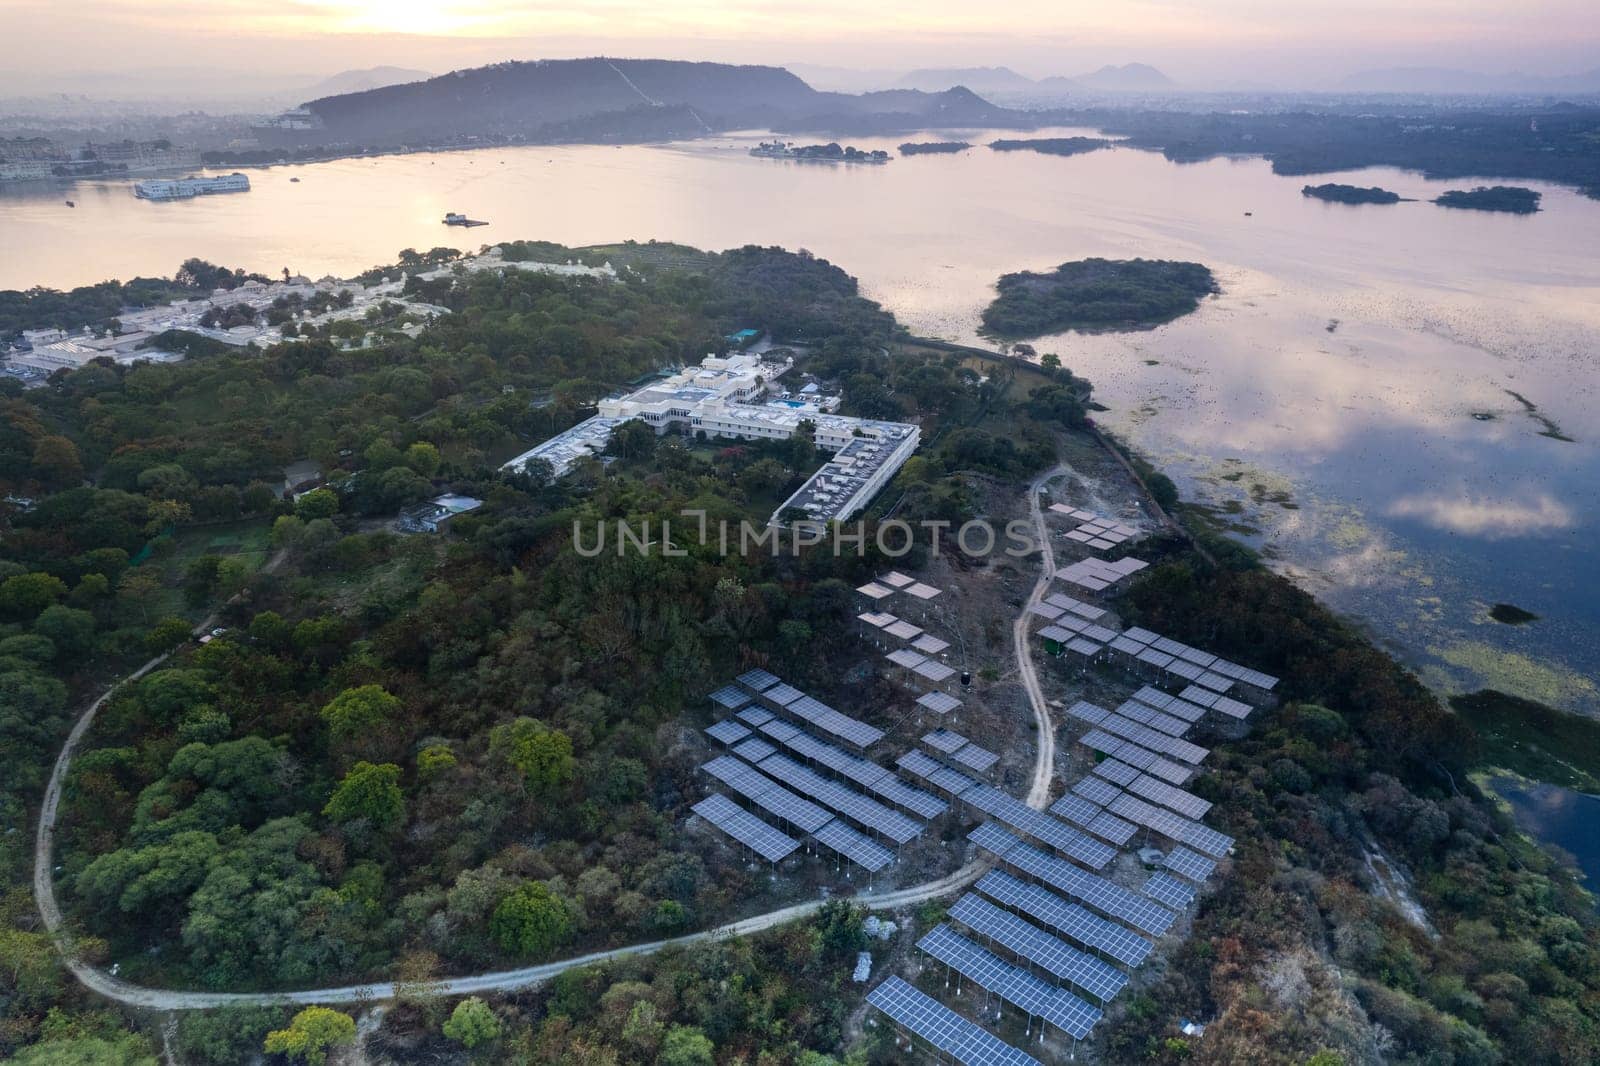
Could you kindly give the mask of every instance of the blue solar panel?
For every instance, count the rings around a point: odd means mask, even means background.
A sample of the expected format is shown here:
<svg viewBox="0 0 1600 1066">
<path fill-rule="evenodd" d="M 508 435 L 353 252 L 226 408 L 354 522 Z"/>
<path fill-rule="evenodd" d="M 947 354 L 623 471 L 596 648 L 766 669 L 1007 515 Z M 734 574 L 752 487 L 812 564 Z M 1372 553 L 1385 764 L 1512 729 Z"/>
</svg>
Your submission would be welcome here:
<svg viewBox="0 0 1600 1066">
<path fill-rule="evenodd" d="M 776 675 L 761 669 L 753 669 L 739 675 L 736 679 L 738 683 L 757 692 L 761 692 L 779 683 L 780 679 Z"/>
<path fill-rule="evenodd" d="M 752 701 L 752 697 L 746 692 L 732 685 L 727 685 L 712 692 L 709 698 L 714 704 L 728 711 L 735 711 L 747 705 Z"/>
<path fill-rule="evenodd" d="M 866 1001 L 898 1025 L 943 1053 L 968 1066 L 1043 1066 L 1039 1061 L 1000 1040 L 980 1027 L 919 991 L 898 976 L 891 976 L 868 994 Z"/>
<path fill-rule="evenodd" d="M 1156 871 L 1149 879 L 1142 890 L 1153 899 L 1179 910 L 1186 908 L 1195 896 L 1195 888 L 1164 872 Z"/>
<path fill-rule="evenodd" d="M 1048 854 L 1025 843 L 1020 843 L 1004 852 L 1001 861 L 1073 899 L 1152 936 L 1162 936 L 1176 919 L 1176 915 L 1141 895 L 1096 875 L 1085 872 L 1071 863 Z"/>
<path fill-rule="evenodd" d="M 1115 850 L 1041 811 L 1036 810 L 991 786 L 980 785 L 960 795 L 962 800 L 1021 833 L 1034 838 L 1094 869 L 1104 868 L 1115 856 Z"/>
<path fill-rule="evenodd" d="M 1215 870 L 1216 862 L 1182 846 L 1176 846 L 1165 856 L 1164 863 L 1166 868 L 1198 884 L 1208 879 Z"/>
<path fill-rule="evenodd" d="M 812 834 L 818 842 L 872 873 L 894 862 L 894 853 L 883 845 L 850 828 L 837 819 L 833 819 Z"/>
<path fill-rule="evenodd" d="M 720 794 L 715 793 L 691 807 L 694 812 L 768 861 L 777 862 L 799 848 L 798 842 L 768 825 Z"/>
<path fill-rule="evenodd" d="M 948 911 L 949 917 L 969 927 L 976 933 L 1002 946 L 1015 955 L 1040 967 L 1060 980 L 1067 981 L 1103 1003 L 1108 1002 L 1128 983 L 1127 975 L 1105 961 L 1081 951 L 1019 917 L 969 893 L 961 897 Z"/>
<path fill-rule="evenodd" d="M 1021 880 L 999 870 L 992 870 L 977 883 L 977 889 L 1001 905 L 1012 908 L 1074 941 L 1131 967 L 1140 966 L 1154 949 L 1153 941 L 1116 923 L 1093 914 L 1078 904 L 1068 902 L 1047 889 Z"/>
<path fill-rule="evenodd" d="M 1031 1017 L 1039 1017 L 1077 1039 L 1085 1039 L 1102 1016 L 1100 1009 L 1004 960 L 962 936 L 947 925 L 940 924 L 918 941 L 917 947 L 981 987 L 1023 1010 Z"/>
<path fill-rule="evenodd" d="M 735 720 L 725 719 L 706 728 L 705 732 L 714 739 L 725 745 L 732 745 L 750 736 L 750 730 Z"/>
</svg>

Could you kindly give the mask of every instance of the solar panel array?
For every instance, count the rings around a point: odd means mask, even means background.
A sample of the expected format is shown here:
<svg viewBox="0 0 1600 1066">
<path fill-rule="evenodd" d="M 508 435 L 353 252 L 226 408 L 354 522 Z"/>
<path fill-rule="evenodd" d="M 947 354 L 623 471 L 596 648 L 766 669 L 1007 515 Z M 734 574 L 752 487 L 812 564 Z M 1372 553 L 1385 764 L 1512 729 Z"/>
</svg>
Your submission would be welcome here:
<svg viewBox="0 0 1600 1066">
<path fill-rule="evenodd" d="M 969 893 L 962 896 L 948 911 L 948 916 L 1018 957 L 1038 966 L 1058 979 L 1066 981 L 1104 1003 L 1115 997 L 1128 982 L 1128 976 L 1110 964 L 1075 948 L 1049 933 L 976 895 Z"/>
<path fill-rule="evenodd" d="M 1101 806 L 1108 806 L 1115 799 L 1122 794 L 1120 789 L 1103 779 L 1094 777 L 1085 777 L 1074 783 L 1072 789 L 1073 793 Z"/>
<path fill-rule="evenodd" d="M 959 748 L 968 743 L 967 738 L 961 734 L 941 728 L 929 732 L 921 738 L 923 744 L 932 750 L 945 754 L 951 754 Z"/>
<path fill-rule="evenodd" d="M 1162 936 L 1177 918 L 1172 912 L 1106 879 L 1084 871 L 1071 863 L 1048 854 L 1020 840 L 998 853 L 1001 861 L 1066 895 L 1152 936 Z M 969 837 L 977 843 L 977 835 Z"/>
<path fill-rule="evenodd" d="M 1158 871 L 1153 873 L 1143 888 L 1145 894 L 1156 900 L 1180 911 L 1186 908 L 1194 899 L 1196 889 L 1164 872 Z"/>
<path fill-rule="evenodd" d="M 787 822 L 803 832 L 813 832 L 832 819 L 832 815 L 816 805 L 796 795 L 739 760 L 724 755 L 709 762 L 702 768 L 733 791 L 743 796 L 781 820 Z"/>
<path fill-rule="evenodd" d="M 799 842 L 773 828 L 741 808 L 720 793 L 714 793 L 693 806 L 692 810 L 722 831 L 770 862 L 777 862 L 799 848 Z"/>
<path fill-rule="evenodd" d="M 750 736 L 750 730 L 733 719 L 723 719 L 706 728 L 705 732 L 714 739 L 726 746 L 730 746 Z"/>
<path fill-rule="evenodd" d="M 1200 763 L 1210 753 L 1207 749 L 1179 738 L 1173 737 L 1114 713 L 1109 713 L 1097 724 L 1105 731 L 1153 751 L 1195 764 Z"/>
<path fill-rule="evenodd" d="M 763 692 L 767 689 L 779 683 L 779 677 L 763 669 L 753 669 L 739 675 L 735 680 L 740 684 L 756 692 Z"/>
<path fill-rule="evenodd" d="M 862 749 L 868 748 L 884 737 L 883 731 L 842 713 L 808 695 L 803 695 L 798 699 L 788 704 L 785 709 L 787 713 L 802 719 L 821 731 Z"/>
<path fill-rule="evenodd" d="M 953 797 L 957 797 L 977 786 L 978 782 L 955 770 L 939 763 L 921 751 L 914 750 L 904 753 L 897 761 L 897 765 Z"/>
<path fill-rule="evenodd" d="M 712 702 L 725 710 L 735 711 L 752 702 L 752 697 L 745 691 L 733 685 L 725 685 L 711 693 L 709 698 Z"/>
<path fill-rule="evenodd" d="M 1124 792 L 1107 806 L 1114 814 L 1159 833 L 1177 842 L 1184 843 L 1210 856 L 1219 857 L 1226 855 L 1234 843 L 1232 838 L 1200 823 L 1184 817 L 1170 810 L 1156 806 Z"/>
<path fill-rule="evenodd" d="M 760 738 L 752 737 L 733 746 L 732 752 L 749 763 L 756 764 L 776 752 L 776 748 Z"/>
<path fill-rule="evenodd" d="M 1026 971 L 1009 963 L 957 933 L 949 925 L 940 924 L 918 941 L 917 947 L 980 986 L 1023 1010 L 1031 1017 L 1039 1017 L 1078 1039 L 1085 1039 L 1102 1016 L 1101 1011 L 1068 992 L 1045 982 Z"/>
<path fill-rule="evenodd" d="M 1209 878 L 1215 869 L 1216 863 L 1211 859 L 1205 857 L 1183 846 L 1177 846 L 1167 853 L 1163 862 L 1166 868 L 1198 884 Z"/>
<path fill-rule="evenodd" d="M 961 795 L 962 801 L 1000 821 L 1023 834 L 1040 841 L 1093 869 L 1103 869 L 1115 856 L 1115 850 L 1041 811 L 1035 809 L 991 786 L 980 784 Z"/>
<path fill-rule="evenodd" d="M 1191 722 L 1184 719 L 1153 708 L 1138 700 L 1130 699 L 1117 706 L 1116 713 L 1128 719 L 1153 728 L 1169 736 L 1180 737 L 1190 728 Z"/>
<path fill-rule="evenodd" d="M 1132 698 L 1154 708 L 1193 723 L 1199 720 L 1211 703 L 1189 699 L 1187 689 L 1183 696 L 1173 696 L 1150 686 L 1143 686 L 1133 694 Z M 1213 701 L 1219 698 L 1213 693 L 1205 693 Z"/>
<path fill-rule="evenodd" d="M 854 782 L 872 793 L 909 810 L 926 819 L 936 817 L 949 809 L 945 802 L 902 781 L 891 771 L 871 761 L 841 750 L 784 723 L 773 722 L 762 729 L 789 750 Z"/>
<path fill-rule="evenodd" d="M 814 840 L 871 873 L 876 872 L 894 861 L 894 854 L 886 847 L 843 824 L 839 819 L 832 819 L 813 834 Z"/>
<path fill-rule="evenodd" d="M 1106 562 L 1092 558 L 1080 560 L 1056 571 L 1056 577 L 1092 592 L 1100 592 L 1114 585 L 1130 575 L 1148 567 L 1146 562 L 1130 557 L 1112 562 Z"/>
<path fill-rule="evenodd" d="M 1211 809 L 1212 803 L 1200 797 L 1143 773 L 1126 786 L 1129 791 L 1143 798 L 1169 808 L 1191 819 L 1200 820 Z"/>
<path fill-rule="evenodd" d="M 772 712 L 757 706 L 749 706 L 737 713 L 737 717 L 746 724 L 754 728 L 760 727 L 766 723 L 772 721 L 775 717 Z"/>
<path fill-rule="evenodd" d="M 930 749 L 946 756 L 956 763 L 979 773 L 987 773 L 999 760 L 999 756 L 973 743 L 961 734 L 941 728 L 924 735 L 921 741 Z"/>
<path fill-rule="evenodd" d="M 866 1001 L 904 1029 L 967 1066 L 1043 1066 L 1036 1059 L 998 1039 L 984 1029 L 929 997 L 898 976 L 891 976 L 868 994 Z"/>
<path fill-rule="evenodd" d="M 942 714 L 955 710 L 961 706 L 961 702 L 953 697 L 941 692 L 930 692 L 920 697 L 916 702 L 920 706 L 935 713 Z"/>
<path fill-rule="evenodd" d="M 1121 925 L 1098 916 L 1042 887 L 1021 880 L 1003 871 L 993 869 L 977 883 L 976 888 L 1000 904 L 1020 912 L 1074 941 L 1130 967 L 1140 966 L 1154 949 L 1151 940 Z"/>
<path fill-rule="evenodd" d="M 789 787 L 869 831 L 881 834 L 901 846 L 917 837 L 922 831 L 922 825 L 909 817 L 838 783 L 825 778 L 779 753 L 761 762 L 760 769 Z"/>
<path fill-rule="evenodd" d="M 1079 738 L 1080 742 L 1090 749 L 1115 758 L 1175 785 L 1185 784 L 1195 773 L 1192 768 L 1173 761 L 1132 743 L 1115 737 L 1097 728 L 1088 730 Z"/>
</svg>

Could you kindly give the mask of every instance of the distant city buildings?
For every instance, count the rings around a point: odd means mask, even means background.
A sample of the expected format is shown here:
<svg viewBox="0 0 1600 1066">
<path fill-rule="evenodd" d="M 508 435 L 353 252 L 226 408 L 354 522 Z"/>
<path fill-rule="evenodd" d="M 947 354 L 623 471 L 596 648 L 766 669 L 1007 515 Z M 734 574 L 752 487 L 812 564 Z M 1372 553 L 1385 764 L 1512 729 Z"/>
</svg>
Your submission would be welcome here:
<svg viewBox="0 0 1600 1066">
<path fill-rule="evenodd" d="M 241 172 L 209 177 L 193 176 L 176 179 L 153 179 L 135 182 L 134 193 L 138 198 L 152 200 L 171 200 L 223 193 L 249 191 L 250 185 L 248 177 Z"/>
</svg>

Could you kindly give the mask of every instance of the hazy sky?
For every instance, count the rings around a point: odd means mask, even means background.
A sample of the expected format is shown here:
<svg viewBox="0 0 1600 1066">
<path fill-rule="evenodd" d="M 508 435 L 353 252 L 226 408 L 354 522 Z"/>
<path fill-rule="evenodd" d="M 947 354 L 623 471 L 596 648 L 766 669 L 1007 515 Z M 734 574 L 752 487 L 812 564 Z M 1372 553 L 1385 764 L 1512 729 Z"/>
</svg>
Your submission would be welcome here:
<svg viewBox="0 0 1600 1066">
<path fill-rule="evenodd" d="M 609 54 L 901 69 L 930 65 L 1009 65 L 1029 74 L 1077 73 L 1108 62 L 1149 61 L 1187 84 L 1251 81 L 1294 87 L 1325 84 L 1355 70 L 1394 66 L 1441 66 L 1560 75 L 1600 65 L 1600 21 L 1594 0 L 1119 0 L 788 0 L 541 0 L 520 3 L 462 0 L 0 0 L 0 37 L 8 42 L 4 96 L 36 90 L 94 92 L 106 75 L 144 74 L 152 85 L 229 72 L 240 84 L 293 83 L 351 68 L 388 64 L 440 71 L 504 59 Z"/>
</svg>

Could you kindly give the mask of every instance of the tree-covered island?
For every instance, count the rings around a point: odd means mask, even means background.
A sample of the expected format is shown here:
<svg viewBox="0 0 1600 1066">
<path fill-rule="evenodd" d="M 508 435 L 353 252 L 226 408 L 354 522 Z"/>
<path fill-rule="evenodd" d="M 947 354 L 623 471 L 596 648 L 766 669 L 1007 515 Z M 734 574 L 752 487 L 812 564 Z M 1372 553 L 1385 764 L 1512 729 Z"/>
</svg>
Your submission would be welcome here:
<svg viewBox="0 0 1600 1066">
<path fill-rule="evenodd" d="M 1349 204 L 1394 204 L 1407 199 L 1392 191 L 1375 186 L 1371 187 L 1362 187 L 1344 184 L 1326 183 L 1321 185 L 1305 185 L 1302 189 L 1303 196 L 1331 202 Z"/>
<path fill-rule="evenodd" d="M 1008 339 L 1035 337 L 1070 330 L 1127 330 L 1152 328 L 1193 311 L 1204 296 L 1220 291 L 1208 267 L 1192 262 L 1141 259 L 1115 260 L 1093 258 L 1065 263 L 1049 273 L 1019 272 L 1002 276 L 997 284 L 998 296 L 981 315 L 985 333 Z"/>
<path fill-rule="evenodd" d="M 1471 190 L 1448 190 L 1434 200 L 1435 204 L 1451 208 L 1519 214 L 1531 214 L 1540 211 L 1541 192 L 1523 187 L 1509 186 L 1479 186 Z"/>
<path fill-rule="evenodd" d="M 1039 138 L 1001 139 L 991 142 L 989 147 L 996 151 L 1033 151 L 1045 154 L 1068 156 L 1086 153 L 1110 146 L 1110 139 L 1075 136 L 1062 138 Z"/>
<path fill-rule="evenodd" d="M 935 154 L 955 154 L 966 150 L 972 147 L 971 142 L 961 141 L 935 141 L 933 142 L 910 142 L 899 144 L 899 150 L 902 155 Z"/>
</svg>

